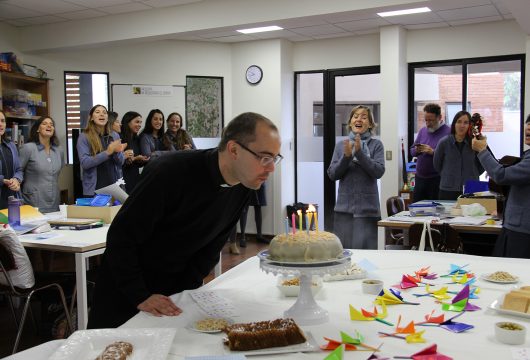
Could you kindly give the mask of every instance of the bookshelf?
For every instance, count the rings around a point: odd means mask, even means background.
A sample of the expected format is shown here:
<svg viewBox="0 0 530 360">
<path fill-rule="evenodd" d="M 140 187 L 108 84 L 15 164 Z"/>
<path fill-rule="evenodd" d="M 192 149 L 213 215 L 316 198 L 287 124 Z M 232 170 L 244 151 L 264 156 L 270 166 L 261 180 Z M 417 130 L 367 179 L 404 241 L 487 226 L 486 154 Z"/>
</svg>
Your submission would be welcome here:
<svg viewBox="0 0 530 360">
<path fill-rule="evenodd" d="M 18 144 L 23 142 L 29 134 L 29 129 L 33 121 L 37 120 L 41 116 L 49 115 L 49 80 L 31 77 L 20 73 L 6 72 L 0 72 L 0 106 L 6 114 L 7 122 L 7 126 L 6 131 L 11 134 L 11 139 Z"/>
</svg>

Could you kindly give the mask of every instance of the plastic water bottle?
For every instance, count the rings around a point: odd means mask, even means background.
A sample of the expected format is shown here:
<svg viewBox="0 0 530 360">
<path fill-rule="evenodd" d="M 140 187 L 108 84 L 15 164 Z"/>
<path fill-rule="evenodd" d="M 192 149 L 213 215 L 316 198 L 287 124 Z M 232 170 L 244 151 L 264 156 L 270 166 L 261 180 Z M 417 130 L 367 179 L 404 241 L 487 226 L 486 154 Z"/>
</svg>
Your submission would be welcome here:
<svg viewBox="0 0 530 360">
<path fill-rule="evenodd" d="M 8 199 L 8 222 L 11 227 L 18 226 L 20 226 L 20 200 L 16 198 L 13 196 L 9 196 Z"/>
</svg>

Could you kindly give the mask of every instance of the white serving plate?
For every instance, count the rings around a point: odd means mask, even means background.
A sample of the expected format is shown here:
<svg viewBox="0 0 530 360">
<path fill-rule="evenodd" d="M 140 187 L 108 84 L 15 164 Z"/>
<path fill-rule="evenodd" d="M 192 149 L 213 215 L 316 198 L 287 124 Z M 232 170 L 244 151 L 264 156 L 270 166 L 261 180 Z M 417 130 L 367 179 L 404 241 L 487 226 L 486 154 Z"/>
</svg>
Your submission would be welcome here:
<svg viewBox="0 0 530 360">
<path fill-rule="evenodd" d="M 488 277 L 492 275 L 490 274 L 483 274 L 479 277 L 483 280 L 494 283 L 503 284 L 513 284 L 519 282 L 519 277 L 512 275 L 515 279 L 513 280 L 499 280 L 491 279 Z"/>
<path fill-rule="evenodd" d="M 73 333 L 55 352 L 48 360 L 92 360 L 98 357 L 109 344 L 118 341 L 125 341 L 133 344 L 133 353 L 128 358 L 128 360 L 139 360 L 143 359 L 158 360 L 166 360 L 177 329 L 163 328 L 147 328 L 145 329 L 106 329 L 80 330 Z"/>
<path fill-rule="evenodd" d="M 520 312 L 504 309 L 501 308 L 501 306 L 504 301 L 504 296 L 506 295 L 502 295 L 489 306 L 489 308 L 493 309 L 495 311 L 500 314 L 510 315 L 522 318 L 526 318 L 530 319 L 530 314 L 526 313 Z"/>
<path fill-rule="evenodd" d="M 304 332 L 307 341 L 304 343 L 293 345 L 263 349 L 258 350 L 246 351 L 233 351 L 227 350 L 227 354 L 242 354 L 246 356 L 251 356 L 281 354 L 287 353 L 306 352 L 311 352 L 320 351 L 319 346 L 310 332 Z"/>
<path fill-rule="evenodd" d="M 308 266 L 327 265 L 332 264 L 346 257 L 350 257 L 352 255 L 352 251 L 347 249 L 343 251 L 342 255 L 335 259 L 326 260 L 320 261 L 302 262 L 284 261 L 279 261 L 270 259 L 269 250 L 264 250 L 257 254 L 258 258 L 282 265 L 303 266 Z"/>
<path fill-rule="evenodd" d="M 283 285 L 283 282 L 294 278 L 294 276 L 279 276 L 277 286 L 281 293 L 286 297 L 297 297 L 300 291 L 300 286 L 294 285 Z M 314 296 L 320 291 L 323 286 L 322 279 L 318 276 L 314 276 L 311 282 L 317 284 L 310 287 Z"/>
</svg>

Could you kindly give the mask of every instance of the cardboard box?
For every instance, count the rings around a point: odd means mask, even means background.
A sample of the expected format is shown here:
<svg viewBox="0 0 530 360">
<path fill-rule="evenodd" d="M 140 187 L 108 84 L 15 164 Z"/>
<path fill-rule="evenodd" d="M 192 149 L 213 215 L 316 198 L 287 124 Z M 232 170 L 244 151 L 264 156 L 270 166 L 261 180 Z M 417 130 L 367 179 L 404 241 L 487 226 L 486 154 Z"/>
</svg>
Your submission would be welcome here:
<svg viewBox="0 0 530 360">
<path fill-rule="evenodd" d="M 497 199 L 495 198 L 480 198 L 478 197 L 464 198 L 461 197 L 457 199 L 457 204 L 458 206 L 463 205 L 467 205 L 475 203 L 479 203 L 480 204 L 486 208 L 487 214 L 492 214 L 492 213 L 497 211 Z"/>
<path fill-rule="evenodd" d="M 110 224 L 120 209 L 122 205 L 114 206 L 106 206 L 102 207 L 86 206 L 68 205 L 67 210 L 67 218 L 78 218 L 99 219 L 103 220 L 105 223 Z"/>
</svg>

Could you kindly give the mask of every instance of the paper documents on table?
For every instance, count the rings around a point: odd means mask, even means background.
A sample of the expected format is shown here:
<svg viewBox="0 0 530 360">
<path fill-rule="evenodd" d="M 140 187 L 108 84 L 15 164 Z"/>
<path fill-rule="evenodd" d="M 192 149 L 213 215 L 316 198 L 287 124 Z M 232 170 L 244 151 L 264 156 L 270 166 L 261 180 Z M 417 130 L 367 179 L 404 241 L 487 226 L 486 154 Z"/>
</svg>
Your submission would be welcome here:
<svg viewBox="0 0 530 360">
<path fill-rule="evenodd" d="M 492 218 L 489 216 L 460 216 L 452 218 L 448 219 L 445 219 L 444 222 L 451 224 L 475 225 L 481 225 L 485 223 L 487 219 Z"/>
<path fill-rule="evenodd" d="M 118 185 L 124 184 L 124 180 L 120 179 L 115 183 L 110 185 L 96 190 L 95 191 L 96 194 L 106 194 L 110 195 L 121 203 L 123 204 L 128 197 L 128 194 Z"/>
<path fill-rule="evenodd" d="M 403 222 L 416 223 L 422 223 L 435 221 L 439 221 L 441 219 L 437 216 L 410 216 L 407 212 L 403 211 L 384 220 L 391 221 Z"/>
</svg>

